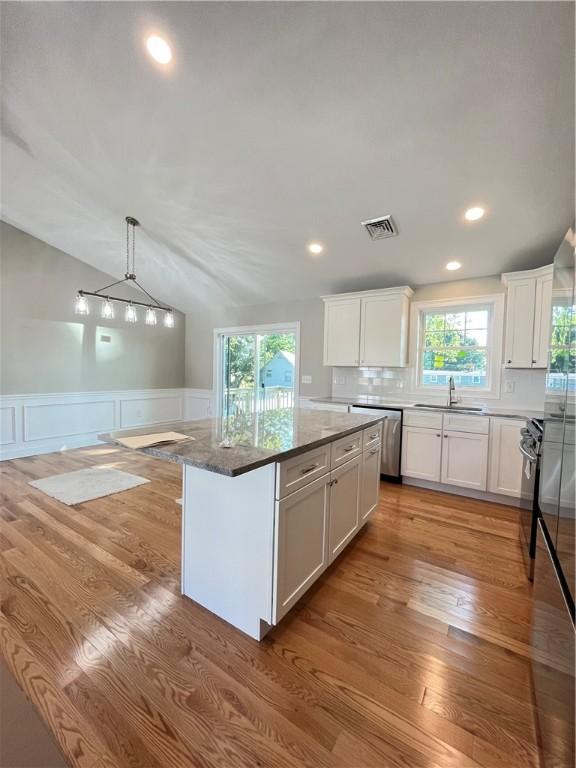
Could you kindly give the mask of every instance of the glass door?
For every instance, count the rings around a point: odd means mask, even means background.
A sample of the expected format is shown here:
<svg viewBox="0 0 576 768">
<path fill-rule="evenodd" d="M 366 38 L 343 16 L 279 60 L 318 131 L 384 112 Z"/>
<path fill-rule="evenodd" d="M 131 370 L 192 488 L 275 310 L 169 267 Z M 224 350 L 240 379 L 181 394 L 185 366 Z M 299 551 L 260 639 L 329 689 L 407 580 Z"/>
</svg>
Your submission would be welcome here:
<svg viewBox="0 0 576 768">
<path fill-rule="evenodd" d="M 219 347 L 218 385 L 220 414 L 225 417 L 294 407 L 295 393 L 297 371 L 297 331 L 283 330 L 271 332 L 255 332 L 223 332 L 218 335 Z"/>
</svg>

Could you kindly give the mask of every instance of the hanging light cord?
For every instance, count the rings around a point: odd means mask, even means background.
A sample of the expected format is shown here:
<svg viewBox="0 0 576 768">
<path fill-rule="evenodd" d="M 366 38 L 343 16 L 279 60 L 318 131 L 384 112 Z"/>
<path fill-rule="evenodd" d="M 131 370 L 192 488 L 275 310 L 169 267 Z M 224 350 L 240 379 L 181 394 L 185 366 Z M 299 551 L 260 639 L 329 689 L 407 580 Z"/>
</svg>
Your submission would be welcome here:
<svg viewBox="0 0 576 768">
<path fill-rule="evenodd" d="M 104 296 L 108 299 L 125 303 L 133 303 L 141 306 L 152 307 L 163 310 L 167 312 L 173 312 L 170 308 L 163 305 L 156 299 L 141 285 L 137 282 L 135 271 L 135 231 L 139 223 L 134 217 L 126 216 L 126 270 L 125 277 L 94 292 L 80 290 L 78 295 Z M 110 297 L 103 293 L 113 287 L 127 282 L 132 282 L 150 299 L 151 303 L 146 303 L 120 298 Z M 132 247 L 131 251 L 132 261 L 132 269 L 130 272 L 130 226 L 132 229 Z"/>
</svg>

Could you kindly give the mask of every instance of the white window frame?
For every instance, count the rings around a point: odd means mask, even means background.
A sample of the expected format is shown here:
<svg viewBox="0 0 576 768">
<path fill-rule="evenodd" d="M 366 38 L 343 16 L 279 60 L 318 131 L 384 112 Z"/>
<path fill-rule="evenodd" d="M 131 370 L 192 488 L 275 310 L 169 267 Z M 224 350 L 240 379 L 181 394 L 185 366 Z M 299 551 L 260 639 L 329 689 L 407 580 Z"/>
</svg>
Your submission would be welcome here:
<svg viewBox="0 0 576 768">
<path fill-rule="evenodd" d="M 299 401 L 300 367 L 300 321 L 291 321 L 289 322 L 281 323 L 214 328 L 213 335 L 213 401 L 212 412 L 221 417 L 222 395 L 221 379 L 222 375 L 222 342 L 224 337 L 228 335 L 290 333 L 295 334 L 295 359 L 293 388 L 294 392 L 294 402 L 297 406 Z"/>
<path fill-rule="evenodd" d="M 500 398 L 504 318 L 504 294 L 494 294 L 490 295 L 426 301 L 413 301 L 411 305 L 410 330 L 410 366 L 412 370 L 412 379 L 411 386 L 413 394 L 445 394 L 441 386 L 422 384 L 420 367 L 422 358 L 423 335 L 423 314 L 432 311 L 455 311 L 478 306 L 489 307 L 489 326 L 487 340 L 488 359 L 487 364 L 487 372 L 488 388 L 460 388 L 457 393 L 460 397 L 468 399 L 481 397 Z"/>
</svg>

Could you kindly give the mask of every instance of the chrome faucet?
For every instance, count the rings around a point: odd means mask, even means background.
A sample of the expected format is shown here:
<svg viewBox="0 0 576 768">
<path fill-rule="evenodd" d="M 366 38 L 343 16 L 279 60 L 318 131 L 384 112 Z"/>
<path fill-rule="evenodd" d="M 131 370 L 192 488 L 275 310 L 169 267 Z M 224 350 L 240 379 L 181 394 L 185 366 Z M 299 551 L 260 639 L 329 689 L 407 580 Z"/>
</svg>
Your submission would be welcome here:
<svg viewBox="0 0 576 768">
<path fill-rule="evenodd" d="M 455 395 L 455 389 L 454 377 L 450 375 L 448 385 L 448 404 L 447 402 L 448 407 L 452 407 L 454 405 L 458 403 L 458 399 Z"/>
</svg>

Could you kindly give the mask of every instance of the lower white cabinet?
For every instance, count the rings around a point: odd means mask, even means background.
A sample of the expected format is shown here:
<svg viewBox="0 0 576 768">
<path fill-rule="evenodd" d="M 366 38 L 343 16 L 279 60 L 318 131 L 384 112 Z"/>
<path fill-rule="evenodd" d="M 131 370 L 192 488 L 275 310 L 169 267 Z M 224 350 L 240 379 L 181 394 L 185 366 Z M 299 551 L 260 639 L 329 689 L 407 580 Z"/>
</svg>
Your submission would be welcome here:
<svg viewBox="0 0 576 768">
<path fill-rule="evenodd" d="M 402 475 L 427 480 L 433 482 L 440 482 L 441 466 L 441 429 L 434 429 L 408 426 L 403 428 L 402 457 Z"/>
<path fill-rule="evenodd" d="M 442 426 L 432 428 L 426 427 L 404 426 L 403 431 L 402 458 L 402 475 L 432 482 L 437 482 L 480 490 L 486 490 L 488 450 L 488 421 L 478 420 L 477 433 L 468 430 L 475 428 L 473 423 L 467 423 L 460 426 L 463 431 L 446 429 Z"/>
<path fill-rule="evenodd" d="M 507 418 L 491 418 L 490 453 L 488 475 L 488 490 L 491 492 L 520 498 L 521 494 L 523 465 L 523 458 L 519 448 L 521 434 L 520 430 L 525 426 L 525 421 Z"/>
<path fill-rule="evenodd" d="M 283 617 L 346 546 L 378 507 L 380 475 L 380 443 L 368 445 L 364 451 L 316 479 L 275 501 L 274 552 L 274 581 L 272 597 L 272 624 L 276 623 Z M 285 486 L 281 479 L 288 477 L 298 462 L 312 466 L 312 459 L 317 459 L 318 449 L 285 462 L 276 470 L 281 480 L 276 485 L 277 497 Z M 335 447 L 334 443 L 330 445 L 331 452 Z"/>
<path fill-rule="evenodd" d="M 409 412 L 403 429 L 402 462 L 401 472 L 403 476 L 507 496 L 520 498 L 522 483 L 522 455 L 519 450 L 520 430 L 526 425 L 524 420 L 499 417 L 483 417 L 454 413 L 440 414 Z"/>
<path fill-rule="evenodd" d="M 444 431 L 443 434 L 441 478 L 442 483 L 485 491 L 486 487 L 488 451 L 488 435 L 463 432 Z"/>
<path fill-rule="evenodd" d="M 361 476 L 360 485 L 360 502 L 359 521 L 361 525 L 369 519 L 378 507 L 380 484 L 381 446 L 379 442 L 378 444 L 369 446 L 364 452 L 362 456 Z"/>
<path fill-rule="evenodd" d="M 359 525 L 359 497 L 362 456 L 359 455 L 331 472 L 329 528 L 329 562 L 332 562 L 357 532 Z"/>
<path fill-rule="evenodd" d="M 307 590 L 328 565 L 328 526 L 330 497 L 338 494 L 330 494 L 330 475 L 326 474 L 276 503 L 275 568 L 276 584 L 273 593 L 273 622 L 278 622 Z"/>
</svg>

